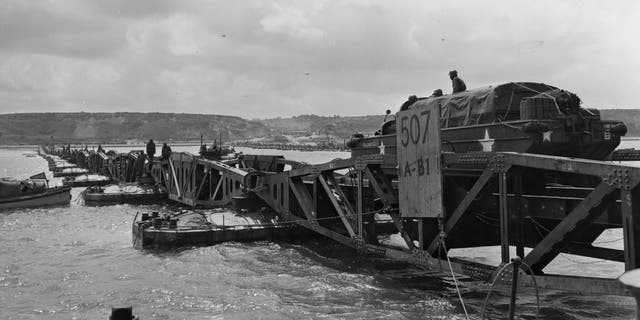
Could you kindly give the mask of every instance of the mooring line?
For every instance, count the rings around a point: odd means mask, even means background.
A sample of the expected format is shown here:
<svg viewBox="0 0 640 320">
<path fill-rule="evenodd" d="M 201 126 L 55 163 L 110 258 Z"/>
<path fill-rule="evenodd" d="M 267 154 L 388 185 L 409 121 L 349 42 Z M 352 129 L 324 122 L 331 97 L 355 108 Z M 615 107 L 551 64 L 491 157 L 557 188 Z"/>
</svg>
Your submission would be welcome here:
<svg viewBox="0 0 640 320">
<path fill-rule="evenodd" d="M 459 288 L 458 283 L 453 270 L 448 253 L 448 252 L 445 245 L 444 238 L 443 236 L 442 238 L 441 245 L 445 253 L 450 271 L 452 275 L 458 296 L 467 320 L 469 320 L 470 319 L 465 305 Z"/>
<path fill-rule="evenodd" d="M 480 320 L 484 320 L 484 318 L 489 299 L 495 285 L 503 272 L 510 266 L 514 264 L 513 259 L 512 261 L 502 266 L 495 275 L 483 304 Z M 539 288 L 533 271 L 530 266 L 523 261 L 519 261 L 520 264 L 526 266 L 530 274 L 529 274 L 532 278 L 534 285 L 536 293 L 537 305 L 537 311 L 535 319 L 537 320 L 539 316 L 540 311 L 540 307 Z"/>
</svg>

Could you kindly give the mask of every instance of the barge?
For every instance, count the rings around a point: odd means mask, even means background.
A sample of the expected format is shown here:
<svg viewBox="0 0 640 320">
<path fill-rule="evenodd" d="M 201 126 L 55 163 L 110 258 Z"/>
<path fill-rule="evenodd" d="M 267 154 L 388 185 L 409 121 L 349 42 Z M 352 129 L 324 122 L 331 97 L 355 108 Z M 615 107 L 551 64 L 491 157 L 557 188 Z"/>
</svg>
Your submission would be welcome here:
<svg viewBox="0 0 640 320">
<path fill-rule="evenodd" d="M 85 174 L 79 176 L 69 177 L 65 177 L 62 182 L 63 186 L 78 187 L 100 186 L 104 186 L 113 183 L 113 182 L 109 177 L 101 175 L 93 174 Z"/>
<path fill-rule="evenodd" d="M 94 205 L 98 206 L 120 204 L 148 204 L 161 202 L 167 200 L 167 193 L 163 187 L 156 185 L 140 185 L 136 183 L 123 183 L 104 186 L 92 186 L 87 188 L 82 194 L 85 205 Z"/>
<path fill-rule="evenodd" d="M 313 234 L 306 229 L 294 224 L 281 221 L 277 215 L 271 212 L 246 213 L 240 213 L 229 211 L 216 211 L 212 212 L 190 211 L 184 211 L 160 216 L 158 212 L 144 213 L 137 215 L 132 226 L 133 244 L 135 248 L 156 249 L 168 249 L 189 246 L 209 246 L 224 242 L 248 242 L 270 240 L 290 240 L 306 238 Z"/>
</svg>

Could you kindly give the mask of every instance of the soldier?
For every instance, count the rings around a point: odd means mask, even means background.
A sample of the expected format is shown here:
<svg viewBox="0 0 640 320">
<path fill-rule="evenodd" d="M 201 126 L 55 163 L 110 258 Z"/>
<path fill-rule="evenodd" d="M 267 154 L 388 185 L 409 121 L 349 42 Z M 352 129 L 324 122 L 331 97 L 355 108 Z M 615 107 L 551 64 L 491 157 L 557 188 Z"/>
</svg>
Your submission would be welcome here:
<svg viewBox="0 0 640 320">
<path fill-rule="evenodd" d="M 463 80 L 459 78 L 456 70 L 453 70 L 449 72 L 449 76 L 452 81 L 452 85 L 453 89 L 452 93 L 454 94 L 458 92 L 461 92 L 466 90 L 466 86 Z"/>
<path fill-rule="evenodd" d="M 404 111 L 409 109 L 410 106 L 418 100 L 417 96 L 413 95 L 412 95 L 408 97 L 407 101 L 406 101 L 401 105 L 400 110 L 400 111 Z"/>
<path fill-rule="evenodd" d="M 161 152 L 161 156 L 163 160 L 167 160 L 169 157 L 172 151 L 170 147 L 166 144 L 168 143 L 164 143 Z"/>
<path fill-rule="evenodd" d="M 147 144 L 146 149 L 146 151 L 147 153 L 150 161 L 152 161 L 155 153 L 156 151 L 156 146 L 152 139 L 151 138 Z"/>
</svg>

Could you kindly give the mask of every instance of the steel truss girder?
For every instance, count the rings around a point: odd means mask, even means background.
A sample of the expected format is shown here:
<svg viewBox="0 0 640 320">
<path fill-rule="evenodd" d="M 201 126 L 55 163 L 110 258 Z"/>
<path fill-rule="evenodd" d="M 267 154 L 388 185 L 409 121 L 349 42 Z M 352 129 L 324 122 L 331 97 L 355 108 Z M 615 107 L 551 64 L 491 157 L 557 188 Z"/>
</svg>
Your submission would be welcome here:
<svg viewBox="0 0 640 320">
<path fill-rule="evenodd" d="M 455 227 L 467 210 L 469 206 L 482 190 L 494 173 L 490 168 L 486 168 L 470 190 L 451 215 L 449 216 L 444 224 L 443 233 L 448 234 Z M 440 245 L 441 238 L 437 237 L 432 240 L 427 249 L 428 252 L 433 256 Z"/>
<path fill-rule="evenodd" d="M 497 159 L 499 159 L 514 166 L 520 166 L 530 168 L 534 168 L 572 173 L 591 175 L 601 177 L 610 184 L 615 185 L 621 189 L 630 189 L 636 186 L 640 180 L 640 169 L 635 168 L 624 165 L 620 165 L 601 161 L 563 157 L 523 153 L 501 152 L 496 154 Z"/>
<path fill-rule="evenodd" d="M 385 208 L 389 209 L 392 207 L 397 207 L 398 203 L 398 198 L 396 194 L 392 192 L 393 188 L 391 182 L 384 174 L 378 165 L 369 165 L 363 167 L 363 171 L 369 180 L 370 183 L 382 201 Z M 401 219 L 398 213 L 390 212 L 392 210 L 389 210 L 391 216 L 396 227 L 409 249 L 412 250 L 416 249 L 412 239 L 404 227 Z"/>
<path fill-rule="evenodd" d="M 248 173 L 244 171 L 221 162 L 205 159 L 186 153 L 172 153 L 170 157 L 164 162 L 160 163 L 161 170 L 161 174 L 166 177 L 166 184 L 169 199 L 183 203 L 191 206 L 202 205 L 208 206 L 225 205 L 231 202 L 232 196 L 241 193 L 240 188 L 236 188 L 236 185 L 241 184 Z M 218 178 L 213 194 L 208 194 L 209 198 L 205 200 L 198 199 L 202 193 L 207 181 L 211 183 L 214 173 Z M 200 172 L 202 180 L 197 183 L 197 176 Z M 215 200 L 219 193 L 222 193 L 221 200 Z M 213 185 L 208 186 L 211 189 Z M 202 168 L 202 172 L 198 171 Z"/>
<path fill-rule="evenodd" d="M 539 272 L 561 252 L 563 246 L 567 243 L 563 241 L 569 236 L 569 232 L 579 232 L 579 223 L 588 223 L 602 213 L 604 209 L 612 198 L 611 196 L 615 188 L 607 183 L 602 182 L 581 202 L 554 228 L 542 239 L 524 259 L 524 262 L 528 264 L 535 272 Z"/>
<path fill-rule="evenodd" d="M 551 232 L 537 244 L 532 252 L 537 255 L 536 271 L 540 271 L 548 259 L 553 259 L 560 250 L 571 253 L 619 261 L 620 251 L 595 247 L 589 244 L 577 245 L 569 240 L 588 241 L 592 238 L 576 237 L 572 235 L 586 225 L 581 222 L 590 222 L 597 218 L 621 188 L 621 199 L 632 197 L 631 205 L 623 209 L 632 220 L 627 220 L 625 230 L 640 229 L 640 219 L 635 219 L 633 212 L 637 202 L 637 192 L 629 191 L 638 184 L 640 171 L 633 168 L 586 160 L 523 154 L 495 153 L 486 153 L 479 155 L 460 157 L 443 155 L 443 167 L 447 166 L 457 172 L 468 167 L 476 172 L 468 174 L 479 176 L 477 181 L 445 223 L 446 230 L 452 230 L 468 209 L 470 205 L 494 174 L 499 175 L 502 181 L 498 198 L 502 200 L 501 211 L 503 234 L 501 238 L 503 244 L 509 246 L 508 227 L 516 215 L 521 221 L 526 213 L 506 212 L 514 208 L 507 190 L 506 176 L 514 173 L 508 171 L 514 167 L 523 168 L 533 168 L 599 176 L 605 179 L 586 199 L 555 199 L 559 201 L 570 201 L 572 206 L 581 200 L 566 217 L 558 217 L 563 220 L 555 227 L 562 229 Z M 376 173 L 377 168 L 382 162 L 382 157 L 371 157 L 367 159 L 358 158 L 335 160 L 326 164 L 298 167 L 286 172 L 289 189 L 304 213 L 307 220 L 296 221 L 301 225 L 349 246 L 375 254 L 402 260 L 412 259 L 417 265 L 428 266 L 435 261 L 433 267 L 437 267 L 437 261 L 426 251 L 416 249 L 412 253 L 387 248 L 367 243 L 359 236 L 361 219 L 362 203 L 356 202 L 357 212 L 343 210 L 343 224 L 349 221 L 349 213 L 357 214 L 358 224 L 348 235 L 332 230 L 317 223 L 314 202 L 317 198 L 309 192 L 301 177 L 313 177 L 316 182 L 316 190 L 322 189 L 331 197 L 334 190 L 330 187 L 333 183 L 327 179 L 328 173 L 336 170 L 355 167 L 359 176 L 366 176 L 371 186 L 379 196 L 386 208 L 395 206 L 397 202 L 394 192 L 380 192 L 385 188 L 392 190 L 390 181 L 382 182 L 378 177 L 389 178 L 383 174 Z M 606 279 L 580 278 L 570 283 L 580 285 L 559 285 L 563 278 L 555 278 L 551 276 L 539 279 L 543 287 L 572 289 L 587 292 L 603 292 L 620 294 L 621 290 L 614 280 Z M 523 195 L 518 186 L 514 185 L 516 189 L 512 190 L 514 203 L 527 202 L 529 198 L 545 198 L 545 195 Z M 454 262 L 453 267 L 456 272 L 466 273 L 464 264 L 458 264 Z M 403 223 L 399 215 L 392 215 L 400 232 Z M 587 289 L 587 283 L 601 286 L 592 290 Z M 635 241 L 626 240 L 625 245 L 634 246 Z M 362 192 L 358 192 L 358 201 L 362 201 Z M 431 241 L 430 247 L 437 246 L 437 242 Z M 522 246 L 522 241 L 516 239 L 517 245 Z M 636 257 L 640 257 L 640 253 L 631 253 Z M 476 170 L 482 165 L 484 170 Z M 413 243 L 407 234 L 408 242 Z M 631 260 L 627 255 L 625 262 Z"/>
<path fill-rule="evenodd" d="M 356 219 L 355 214 L 344 193 L 336 183 L 334 177 L 327 175 L 326 177 L 324 173 L 318 176 L 318 179 L 336 211 L 342 221 L 344 226 L 351 237 L 357 236 L 354 230 Z"/>
</svg>

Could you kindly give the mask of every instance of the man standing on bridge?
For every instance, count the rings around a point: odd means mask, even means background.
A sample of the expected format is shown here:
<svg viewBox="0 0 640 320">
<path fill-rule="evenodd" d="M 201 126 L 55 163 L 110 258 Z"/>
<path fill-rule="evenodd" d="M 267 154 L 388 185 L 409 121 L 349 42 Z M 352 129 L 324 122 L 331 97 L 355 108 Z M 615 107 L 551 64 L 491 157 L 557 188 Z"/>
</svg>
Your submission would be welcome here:
<svg viewBox="0 0 640 320">
<path fill-rule="evenodd" d="M 171 148 L 168 146 L 166 142 L 163 145 L 161 152 L 161 160 L 168 160 L 170 155 L 172 152 Z"/>
<path fill-rule="evenodd" d="M 149 161 L 153 161 L 154 158 L 153 158 L 156 151 L 156 146 L 152 139 L 150 139 L 146 147 L 146 151 L 148 155 Z"/>
<path fill-rule="evenodd" d="M 466 90 L 466 86 L 463 80 L 459 78 L 456 70 L 453 70 L 449 72 L 449 76 L 452 81 L 452 85 L 453 89 L 452 93 L 454 94 L 458 92 L 461 92 Z"/>
</svg>

